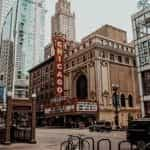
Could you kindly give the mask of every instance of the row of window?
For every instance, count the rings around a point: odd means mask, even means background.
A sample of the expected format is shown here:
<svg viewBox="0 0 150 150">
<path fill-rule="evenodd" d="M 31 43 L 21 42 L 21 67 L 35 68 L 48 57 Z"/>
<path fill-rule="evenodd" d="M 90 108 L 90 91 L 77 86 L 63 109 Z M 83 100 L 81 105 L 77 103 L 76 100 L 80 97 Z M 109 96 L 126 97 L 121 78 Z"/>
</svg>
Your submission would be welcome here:
<svg viewBox="0 0 150 150">
<path fill-rule="evenodd" d="M 54 67 L 53 64 L 49 64 L 51 65 L 44 67 L 41 69 L 34 72 L 33 73 L 33 78 L 40 77 L 41 77 L 41 74 L 44 75 L 50 71 L 48 70 L 53 71 Z"/>
<path fill-rule="evenodd" d="M 111 53 L 110 52 L 109 59 L 109 60 L 114 61 L 116 60 L 117 61 L 120 63 L 130 64 L 130 58 L 127 56 L 121 56 L 119 55 L 117 56 Z M 105 52 L 101 53 L 100 51 L 100 56 L 104 58 L 108 58 L 108 57 Z M 135 67 L 136 63 L 136 61 L 134 58 L 133 60 L 133 64 Z"/>
<path fill-rule="evenodd" d="M 140 64 L 141 66 L 146 64 L 149 63 L 150 63 L 150 40 L 145 40 L 147 41 L 142 42 L 137 45 L 138 47 L 137 46 L 139 53 L 139 58 Z"/>
<path fill-rule="evenodd" d="M 122 107 L 127 107 L 127 103 L 128 105 L 128 107 L 134 107 L 133 100 L 133 99 L 132 95 L 130 95 L 126 98 L 124 94 L 121 94 L 119 98 L 117 96 L 117 100 L 114 93 L 113 98 L 113 105 L 116 106 L 116 105 Z"/>
<path fill-rule="evenodd" d="M 113 41 L 102 39 L 100 37 L 96 37 L 98 38 L 94 38 L 89 40 L 88 41 L 81 44 L 79 45 L 81 46 L 77 46 L 76 50 L 75 47 L 71 52 L 70 54 L 69 52 L 69 56 L 78 51 L 79 50 L 86 49 L 84 48 L 89 48 L 90 45 L 96 44 L 98 43 L 103 46 L 108 46 L 112 48 L 119 49 L 126 52 L 133 53 L 134 53 L 134 52 L 133 48 L 132 48 L 128 46 L 122 45 L 124 44 L 117 43 Z"/>
<path fill-rule="evenodd" d="M 81 56 L 71 61 L 71 63 L 66 63 L 65 65 L 65 69 L 69 69 L 68 68 L 73 66 L 76 64 L 77 64 L 87 61 L 87 59 L 91 59 L 93 57 L 93 53 L 91 52 L 83 56 Z"/>
<path fill-rule="evenodd" d="M 146 71 L 142 73 L 142 77 L 143 87 L 143 94 L 147 96 L 148 95 L 150 95 L 150 71 Z"/>
</svg>

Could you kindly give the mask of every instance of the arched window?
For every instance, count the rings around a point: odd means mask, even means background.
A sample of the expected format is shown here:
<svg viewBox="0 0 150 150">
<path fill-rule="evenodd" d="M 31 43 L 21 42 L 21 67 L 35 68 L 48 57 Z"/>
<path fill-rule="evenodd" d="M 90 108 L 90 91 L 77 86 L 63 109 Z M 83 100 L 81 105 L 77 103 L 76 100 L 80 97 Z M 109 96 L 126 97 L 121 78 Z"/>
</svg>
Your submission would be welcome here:
<svg viewBox="0 0 150 150">
<path fill-rule="evenodd" d="M 76 86 L 77 96 L 78 98 L 82 99 L 86 99 L 88 96 L 88 90 L 87 83 L 87 79 L 85 75 L 80 75 L 77 80 Z"/>
<path fill-rule="evenodd" d="M 131 95 L 129 95 L 128 98 L 128 103 L 129 107 L 133 107 L 133 99 Z"/>
<path fill-rule="evenodd" d="M 124 94 L 121 94 L 121 107 L 126 107 L 125 98 Z"/>
</svg>

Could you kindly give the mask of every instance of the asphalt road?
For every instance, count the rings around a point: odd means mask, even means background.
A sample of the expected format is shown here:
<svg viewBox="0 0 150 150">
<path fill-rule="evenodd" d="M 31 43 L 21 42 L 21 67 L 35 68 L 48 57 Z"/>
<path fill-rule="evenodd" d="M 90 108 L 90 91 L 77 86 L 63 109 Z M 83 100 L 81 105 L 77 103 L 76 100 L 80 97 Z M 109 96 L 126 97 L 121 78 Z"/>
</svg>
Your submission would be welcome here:
<svg viewBox="0 0 150 150">
<path fill-rule="evenodd" d="M 8 146 L 0 145 L 0 150 L 60 150 L 60 143 L 67 139 L 67 135 L 73 134 L 74 135 L 83 135 L 86 137 L 93 137 L 95 141 L 95 143 L 99 140 L 103 138 L 108 138 L 111 140 L 112 146 L 112 150 L 118 150 L 118 142 L 126 139 L 126 135 L 125 132 L 116 131 L 108 132 L 110 133 L 104 132 L 103 133 L 97 132 L 89 132 L 88 129 L 38 129 L 37 128 L 36 133 L 37 144 L 26 144 L 22 143 L 16 144 L 12 144 Z M 107 150 L 108 148 L 108 144 L 104 142 L 103 142 L 100 147 L 102 148 L 99 150 Z M 122 150 L 128 150 L 128 144 L 124 145 L 123 146 Z M 90 150 L 92 150 L 91 148 Z"/>
</svg>

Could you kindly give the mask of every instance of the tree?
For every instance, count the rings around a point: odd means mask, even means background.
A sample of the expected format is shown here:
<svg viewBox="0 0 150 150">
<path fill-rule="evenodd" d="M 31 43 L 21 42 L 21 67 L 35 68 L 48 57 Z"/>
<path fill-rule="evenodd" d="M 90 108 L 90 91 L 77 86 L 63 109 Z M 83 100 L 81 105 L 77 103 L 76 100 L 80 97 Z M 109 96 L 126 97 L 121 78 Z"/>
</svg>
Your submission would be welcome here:
<svg viewBox="0 0 150 150">
<path fill-rule="evenodd" d="M 139 0 L 137 4 L 137 7 L 140 9 L 150 8 L 150 0 Z"/>
</svg>

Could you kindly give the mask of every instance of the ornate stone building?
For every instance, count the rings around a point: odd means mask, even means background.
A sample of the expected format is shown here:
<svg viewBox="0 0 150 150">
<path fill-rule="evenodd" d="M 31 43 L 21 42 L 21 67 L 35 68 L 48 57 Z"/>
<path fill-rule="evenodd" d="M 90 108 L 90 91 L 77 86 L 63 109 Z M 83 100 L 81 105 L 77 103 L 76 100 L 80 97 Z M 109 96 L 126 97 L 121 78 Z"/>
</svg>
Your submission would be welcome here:
<svg viewBox="0 0 150 150">
<path fill-rule="evenodd" d="M 46 61 L 30 70 L 30 93 L 38 90 L 38 102 L 36 103 L 42 104 L 42 110 L 44 110 L 44 115 L 47 120 L 50 124 L 58 125 L 68 125 L 65 123 L 72 122 L 78 123 L 81 121 L 90 123 L 93 120 L 104 120 L 111 121 L 113 125 L 115 125 L 116 107 L 115 108 L 114 97 L 115 92 L 113 88 L 114 85 L 118 85 L 118 89 L 116 92 L 117 96 L 115 100 L 117 101 L 117 111 L 119 123 L 119 126 L 127 126 L 128 121 L 129 117 L 137 118 L 140 117 L 140 104 L 138 87 L 137 74 L 137 70 L 135 62 L 135 51 L 133 46 L 127 43 L 126 32 L 122 30 L 109 25 L 105 25 L 99 29 L 82 39 L 81 43 L 67 42 L 65 51 L 64 52 L 64 97 L 59 98 L 55 97 L 55 90 L 52 95 L 51 85 L 55 79 L 56 74 L 55 72 L 55 68 L 50 66 L 55 63 L 55 59 L 52 57 L 46 60 Z M 48 75 L 52 73 L 55 76 Z M 57 85 L 53 85 L 54 87 Z"/>
<path fill-rule="evenodd" d="M 74 97 L 81 99 L 87 99 L 98 102 L 97 120 L 108 120 L 114 122 L 115 110 L 112 99 L 114 93 L 112 85 L 117 84 L 119 87 L 117 93 L 119 97 L 118 109 L 119 119 L 119 126 L 127 126 L 127 121 L 130 114 L 134 118 L 140 117 L 140 105 L 139 96 L 137 75 L 137 71 L 135 61 L 135 52 L 134 47 L 127 43 L 126 32 L 122 30 L 109 25 L 105 25 L 99 29 L 82 39 L 81 43 L 76 45 L 73 49 L 70 48 L 65 55 L 65 74 L 64 78 L 65 82 L 65 96 Z"/>
</svg>

